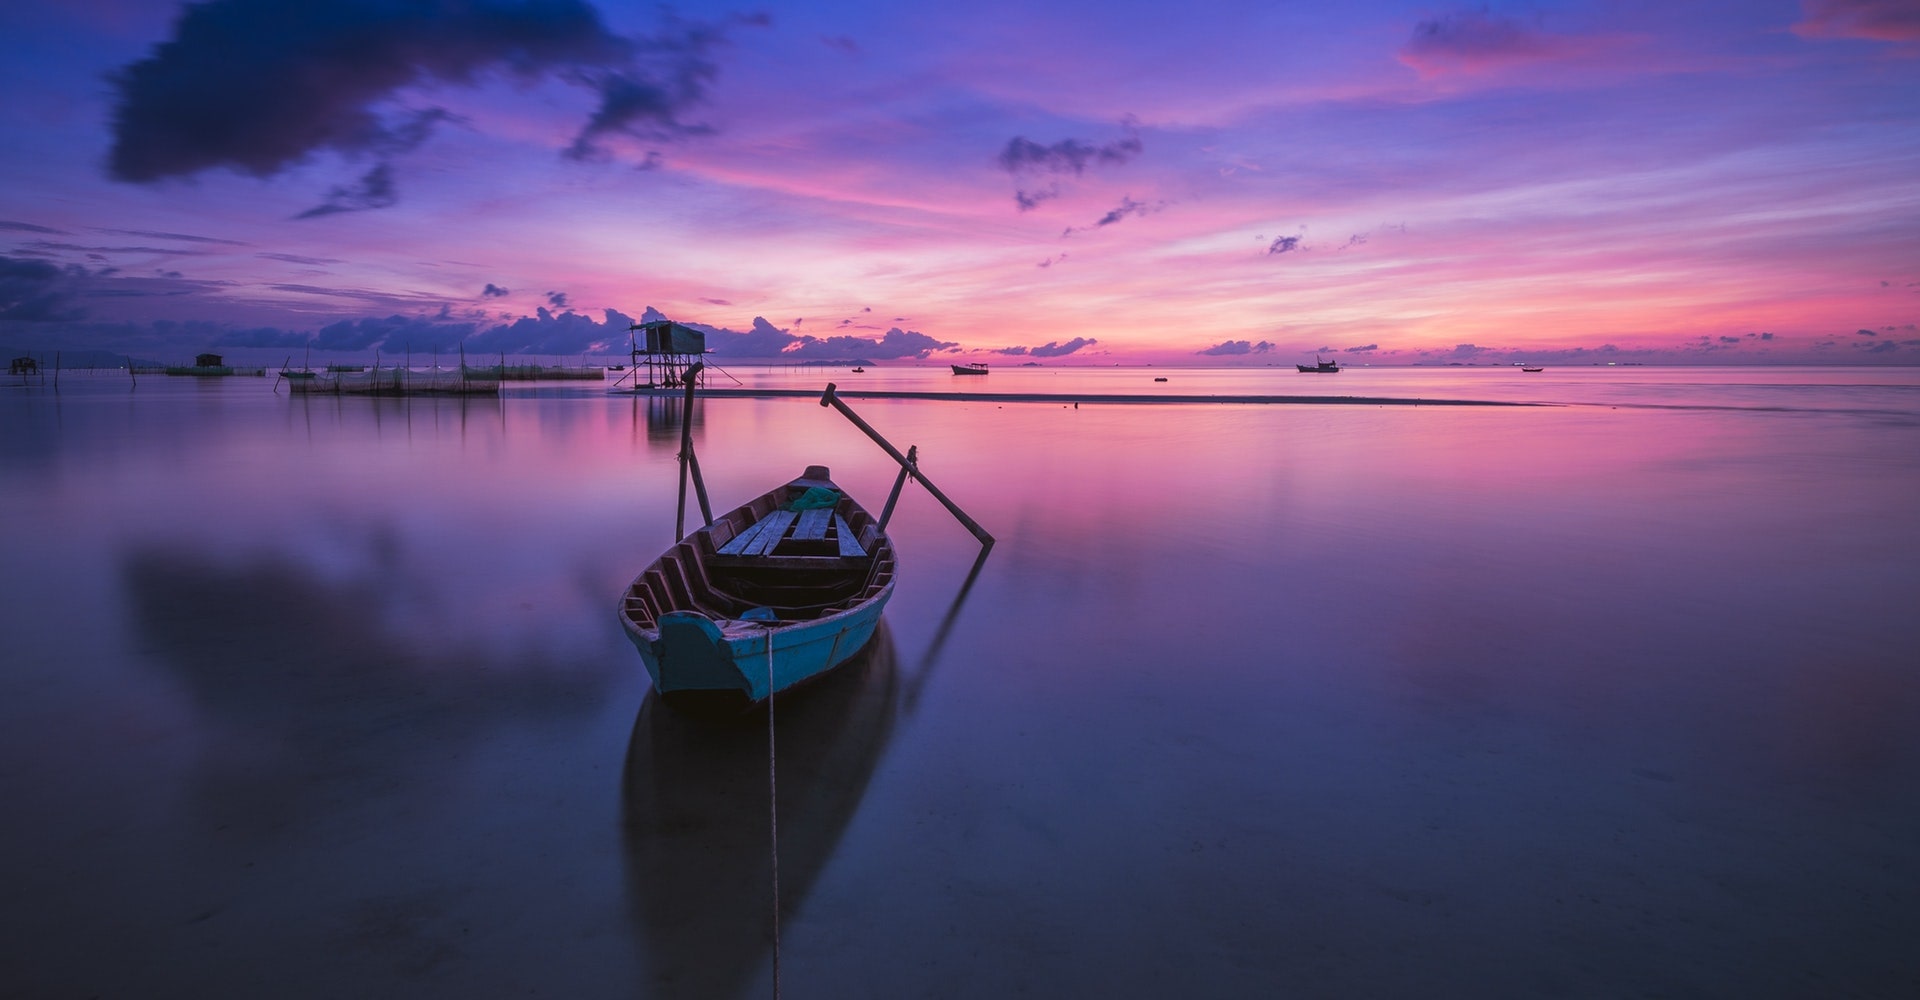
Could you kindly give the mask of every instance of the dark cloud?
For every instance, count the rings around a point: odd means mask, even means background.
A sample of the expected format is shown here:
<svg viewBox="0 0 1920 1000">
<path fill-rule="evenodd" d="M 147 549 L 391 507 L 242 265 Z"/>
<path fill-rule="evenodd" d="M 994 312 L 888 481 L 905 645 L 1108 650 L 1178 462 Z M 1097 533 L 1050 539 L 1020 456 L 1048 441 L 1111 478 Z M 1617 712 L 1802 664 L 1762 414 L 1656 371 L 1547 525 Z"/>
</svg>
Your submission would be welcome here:
<svg viewBox="0 0 1920 1000">
<path fill-rule="evenodd" d="M 1275 345 L 1265 340 L 1255 343 L 1245 340 L 1229 340 L 1195 352 L 1196 354 L 1206 356 L 1237 356 L 1271 352 Z"/>
<path fill-rule="evenodd" d="M 1855 345 L 1870 353 L 1886 353 L 1897 351 L 1900 345 L 1896 342 L 1890 341 L 1881 341 L 1872 345 Z"/>
<path fill-rule="evenodd" d="M 729 307 L 733 304 L 728 300 L 713 298 L 703 298 L 698 301 L 717 306 Z"/>
<path fill-rule="evenodd" d="M 295 218 L 306 219 L 341 213 L 389 207 L 397 201 L 390 163 L 378 163 L 352 185 L 338 185 L 333 187 L 323 203 L 298 214 Z"/>
<path fill-rule="evenodd" d="M 489 282 L 485 286 L 482 292 L 483 297 L 491 298 L 504 297 L 511 294 L 509 290 Z"/>
<path fill-rule="evenodd" d="M 555 308 L 565 308 L 568 304 L 568 298 L 567 294 L 563 292 L 549 291 L 546 296 L 550 305 Z"/>
<path fill-rule="evenodd" d="M 724 356 L 743 357 L 779 357 L 785 349 L 797 339 L 792 335 L 775 327 L 762 317 L 755 317 L 748 332 L 742 333 L 707 327 L 709 347 L 717 354 Z"/>
<path fill-rule="evenodd" d="M 83 318 L 85 311 L 70 303 L 70 280 L 76 276 L 74 272 L 42 260 L 0 256 L 0 322 L 15 323 L 71 322 Z"/>
<path fill-rule="evenodd" d="M 1069 226 L 1062 231 L 1062 237 L 1070 236 L 1074 233 L 1115 224 L 1131 216 L 1142 216 L 1153 213 L 1164 207 L 1165 202 L 1151 205 L 1133 199 L 1129 196 L 1123 196 L 1121 203 L 1097 220 L 1090 226 L 1081 227 Z"/>
<path fill-rule="evenodd" d="M 1803 0 L 1804 19 L 1791 27 L 1795 33 L 1807 38 L 1849 38 L 1897 42 L 1920 42 L 1920 11 L 1911 0 Z"/>
<path fill-rule="evenodd" d="M 711 126 L 680 121 L 680 115 L 705 101 L 708 88 L 719 73 L 711 53 L 727 41 L 727 28 L 736 25 L 764 26 L 770 21 L 765 14 L 734 16 L 721 25 L 687 21 L 668 15 L 661 33 L 633 41 L 639 60 L 622 68 L 599 67 L 580 70 L 575 76 L 600 92 L 601 104 L 565 152 L 572 159 L 594 159 L 605 155 L 600 141 L 612 134 L 624 134 L 645 139 L 671 139 L 712 133 Z M 651 152 L 643 168 L 651 169 L 659 163 Z"/>
<path fill-rule="evenodd" d="M 1129 117 L 1121 122 L 1125 135 L 1118 139 L 1099 145 L 1076 139 L 1065 139 L 1047 146 L 1019 135 L 1010 140 L 996 159 L 1000 167 L 1014 176 L 1063 175 L 1081 176 L 1089 166 L 1120 166 L 1141 154 L 1144 148 L 1135 119 Z M 1015 191 L 1015 202 L 1020 211 L 1029 211 L 1043 202 L 1060 196 L 1061 190 L 1057 181 L 1038 187 L 1023 187 Z"/>
<path fill-rule="evenodd" d="M 389 354 L 417 350 L 428 353 L 442 347 L 457 350 L 463 340 L 473 332 L 472 324 L 446 324 L 429 319 L 395 316 L 338 321 L 323 327 L 311 337 L 311 345 L 315 350 L 360 352 L 380 349 Z M 294 346 L 274 344 L 269 346 Z"/>
<path fill-rule="evenodd" d="M 1028 353 L 1034 357 L 1056 357 L 1070 355 L 1084 348 L 1097 344 L 1097 339 L 1077 337 L 1065 343 L 1051 342 L 1043 345 L 1031 348 Z"/>
<path fill-rule="evenodd" d="M 1097 146 L 1075 139 L 1066 139 L 1046 146 L 1020 136 L 1011 139 L 998 157 L 999 165 L 1010 173 L 1028 172 L 1081 175 L 1089 165 L 1121 165 L 1140 154 L 1144 148 L 1135 123 L 1130 119 L 1122 123 L 1127 134 L 1119 139 Z"/>
<path fill-rule="evenodd" d="M 1857 329 L 1854 335 L 1873 338 L 1878 336 L 1875 331 L 1867 329 Z"/>
<path fill-rule="evenodd" d="M 1723 335 L 1718 338 L 1719 343 L 1734 345 L 1741 343 L 1742 338 L 1735 336 L 1729 336 Z"/>
<path fill-rule="evenodd" d="M 1288 236 L 1278 238 L 1271 243 L 1266 252 L 1270 255 L 1291 252 L 1298 248 L 1301 238 L 1297 236 Z"/>
<path fill-rule="evenodd" d="M 924 334 L 892 327 L 878 339 L 849 335 L 840 335 L 822 338 L 803 336 L 795 339 L 797 346 L 785 352 L 782 356 L 802 359 L 817 360 L 850 357 L 863 357 L 875 360 L 923 359 L 935 351 L 955 347 L 956 343 L 940 341 Z"/>
<path fill-rule="evenodd" d="M 70 235 L 66 231 L 39 225 L 14 221 L 0 220 L 0 230 L 28 232 L 56 235 Z"/>
<path fill-rule="evenodd" d="M 1348 347 L 1343 350 L 1349 353 L 1365 353 L 1377 351 L 1379 349 L 1377 343 Z"/>
<path fill-rule="evenodd" d="M 587 315 L 570 311 L 557 313 L 541 307 L 535 315 L 481 330 L 464 342 L 468 353 L 543 354 L 566 355 L 627 349 L 633 319 L 614 309 L 602 310 L 603 320 L 597 321 Z"/>
<path fill-rule="evenodd" d="M 742 332 L 696 323 L 685 324 L 706 333 L 710 353 L 722 358 L 775 358 L 797 360 L 826 360 L 856 358 L 875 360 L 922 359 L 937 351 L 958 347 L 955 343 L 941 341 L 921 333 L 893 327 L 877 338 L 844 334 L 824 337 L 797 334 L 777 328 L 762 317 L 755 317 L 750 331 Z"/>
<path fill-rule="evenodd" d="M 1116 223 L 1129 216 L 1146 214 L 1149 210 L 1148 206 L 1144 203 L 1136 201 L 1129 196 L 1123 196 L 1121 204 L 1109 212 L 1096 222 L 1095 226 L 1106 226 Z"/>
<path fill-rule="evenodd" d="M 1031 210 L 1047 200 L 1059 197 L 1061 192 L 1058 184 L 1052 184 L 1044 188 L 1033 190 L 1020 189 L 1015 191 L 1015 198 L 1018 209 L 1023 212 Z"/>
<path fill-rule="evenodd" d="M 596 153 L 600 139 L 617 132 L 669 137 L 703 130 L 680 117 L 701 100 L 717 71 L 708 53 L 724 39 L 725 27 L 668 18 L 659 36 L 630 39 L 613 33 L 586 0 L 334 0 L 328 3 L 285 3 L 280 0 L 210 0 L 185 6 L 168 39 L 110 76 L 115 95 L 107 173 L 118 181 L 148 183 L 222 167 L 258 177 L 270 177 L 320 151 L 377 159 L 376 171 L 425 140 L 438 124 L 456 119 L 442 108 L 403 109 L 397 99 L 412 87 L 471 86 L 499 74 L 527 83 L 550 77 L 598 92 L 600 105 L 565 152 L 577 158 Z M 371 171 L 304 217 L 392 204 L 392 173 Z"/>
</svg>

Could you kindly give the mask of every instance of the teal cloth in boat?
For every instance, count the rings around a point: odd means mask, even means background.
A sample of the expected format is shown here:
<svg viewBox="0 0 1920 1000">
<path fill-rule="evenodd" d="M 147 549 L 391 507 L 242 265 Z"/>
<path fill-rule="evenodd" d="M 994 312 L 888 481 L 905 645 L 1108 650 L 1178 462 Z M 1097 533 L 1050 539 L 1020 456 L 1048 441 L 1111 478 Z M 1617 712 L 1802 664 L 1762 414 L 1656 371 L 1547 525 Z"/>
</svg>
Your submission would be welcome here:
<svg viewBox="0 0 1920 1000">
<path fill-rule="evenodd" d="M 770 607 L 756 607 L 743 612 L 738 616 L 738 620 L 747 621 L 777 621 L 777 613 Z"/>
<path fill-rule="evenodd" d="M 821 487 L 809 487 L 803 494 L 789 503 L 787 509 L 795 512 L 815 509 L 828 509 L 836 507 L 841 497 L 840 491 Z"/>
</svg>

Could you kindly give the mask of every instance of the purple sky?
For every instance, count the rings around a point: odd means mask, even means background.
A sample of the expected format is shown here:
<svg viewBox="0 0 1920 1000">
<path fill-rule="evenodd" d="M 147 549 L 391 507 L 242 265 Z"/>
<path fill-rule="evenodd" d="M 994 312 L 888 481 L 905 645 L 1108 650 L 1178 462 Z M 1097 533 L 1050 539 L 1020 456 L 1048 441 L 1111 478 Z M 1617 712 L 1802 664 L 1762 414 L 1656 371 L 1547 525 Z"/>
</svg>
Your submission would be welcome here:
<svg viewBox="0 0 1920 1000">
<path fill-rule="evenodd" d="M 273 362 L 292 353 L 453 350 L 545 356 L 624 352 L 629 322 L 657 314 L 708 328 L 722 358 L 1037 359 L 1047 364 L 1290 363 L 1328 352 L 1354 364 L 1453 360 L 1920 363 L 1920 0 L 1442 5 L 1383 3 L 837 3 L 659 6 L 579 0 L 333 0 L 329 2 L 69 0 L 0 6 L 0 347 L 37 351 L 99 349 L 169 360 L 208 350 Z"/>
</svg>

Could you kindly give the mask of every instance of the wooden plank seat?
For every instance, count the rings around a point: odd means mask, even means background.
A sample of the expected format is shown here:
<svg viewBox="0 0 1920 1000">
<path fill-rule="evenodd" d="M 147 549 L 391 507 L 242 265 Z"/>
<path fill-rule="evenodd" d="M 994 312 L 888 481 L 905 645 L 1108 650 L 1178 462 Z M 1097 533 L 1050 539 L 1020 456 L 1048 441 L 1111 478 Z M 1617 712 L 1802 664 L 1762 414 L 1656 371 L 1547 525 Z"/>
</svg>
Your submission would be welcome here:
<svg viewBox="0 0 1920 1000">
<path fill-rule="evenodd" d="M 845 520 L 836 513 L 832 519 L 835 526 L 839 555 L 844 558 L 857 558 L 867 556 L 867 551 L 859 542 L 854 532 Z"/>
<path fill-rule="evenodd" d="M 797 540 L 824 540 L 834 512 L 829 508 L 816 508 L 800 512 L 793 529 L 791 537 Z"/>
<path fill-rule="evenodd" d="M 797 512 L 780 508 L 769 512 L 714 551 L 716 564 L 735 565 L 814 564 L 867 557 L 868 553 L 845 518 L 828 507 Z M 798 543 L 785 553 L 775 553 L 783 541 Z"/>
<path fill-rule="evenodd" d="M 768 553 L 784 534 L 787 528 L 796 518 L 795 512 L 780 508 L 770 512 L 718 550 L 721 555 L 760 555 Z"/>
</svg>

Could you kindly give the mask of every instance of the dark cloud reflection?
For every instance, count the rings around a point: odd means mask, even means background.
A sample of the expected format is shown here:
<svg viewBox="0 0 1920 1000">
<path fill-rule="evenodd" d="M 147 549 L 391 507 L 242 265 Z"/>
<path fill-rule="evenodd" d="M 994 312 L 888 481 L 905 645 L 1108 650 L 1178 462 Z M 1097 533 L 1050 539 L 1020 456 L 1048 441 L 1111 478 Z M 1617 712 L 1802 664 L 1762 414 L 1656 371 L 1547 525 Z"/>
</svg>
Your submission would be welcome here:
<svg viewBox="0 0 1920 1000">
<path fill-rule="evenodd" d="M 195 797 L 218 827 L 262 834 L 375 799 L 432 789 L 439 779 L 428 770 L 453 766 L 461 747 L 483 740 L 494 728 L 517 722 L 573 718 L 594 710 L 609 679 L 597 669 L 561 663 L 539 649 L 514 650 L 442 633 L 414 636 L 387 624 L 392 590 L 416 584 L 399 582 L 399 554 L 376 534 L 375 570 L 338 583 L 285 556 L 261 555 L 236 563 L 181 549 L 156 547 L 129 552 L 121 566 L 137 641 L 143 652 L 163 667 L 200 713 L 209 746 L 199 762 Z"/>
</svg>

